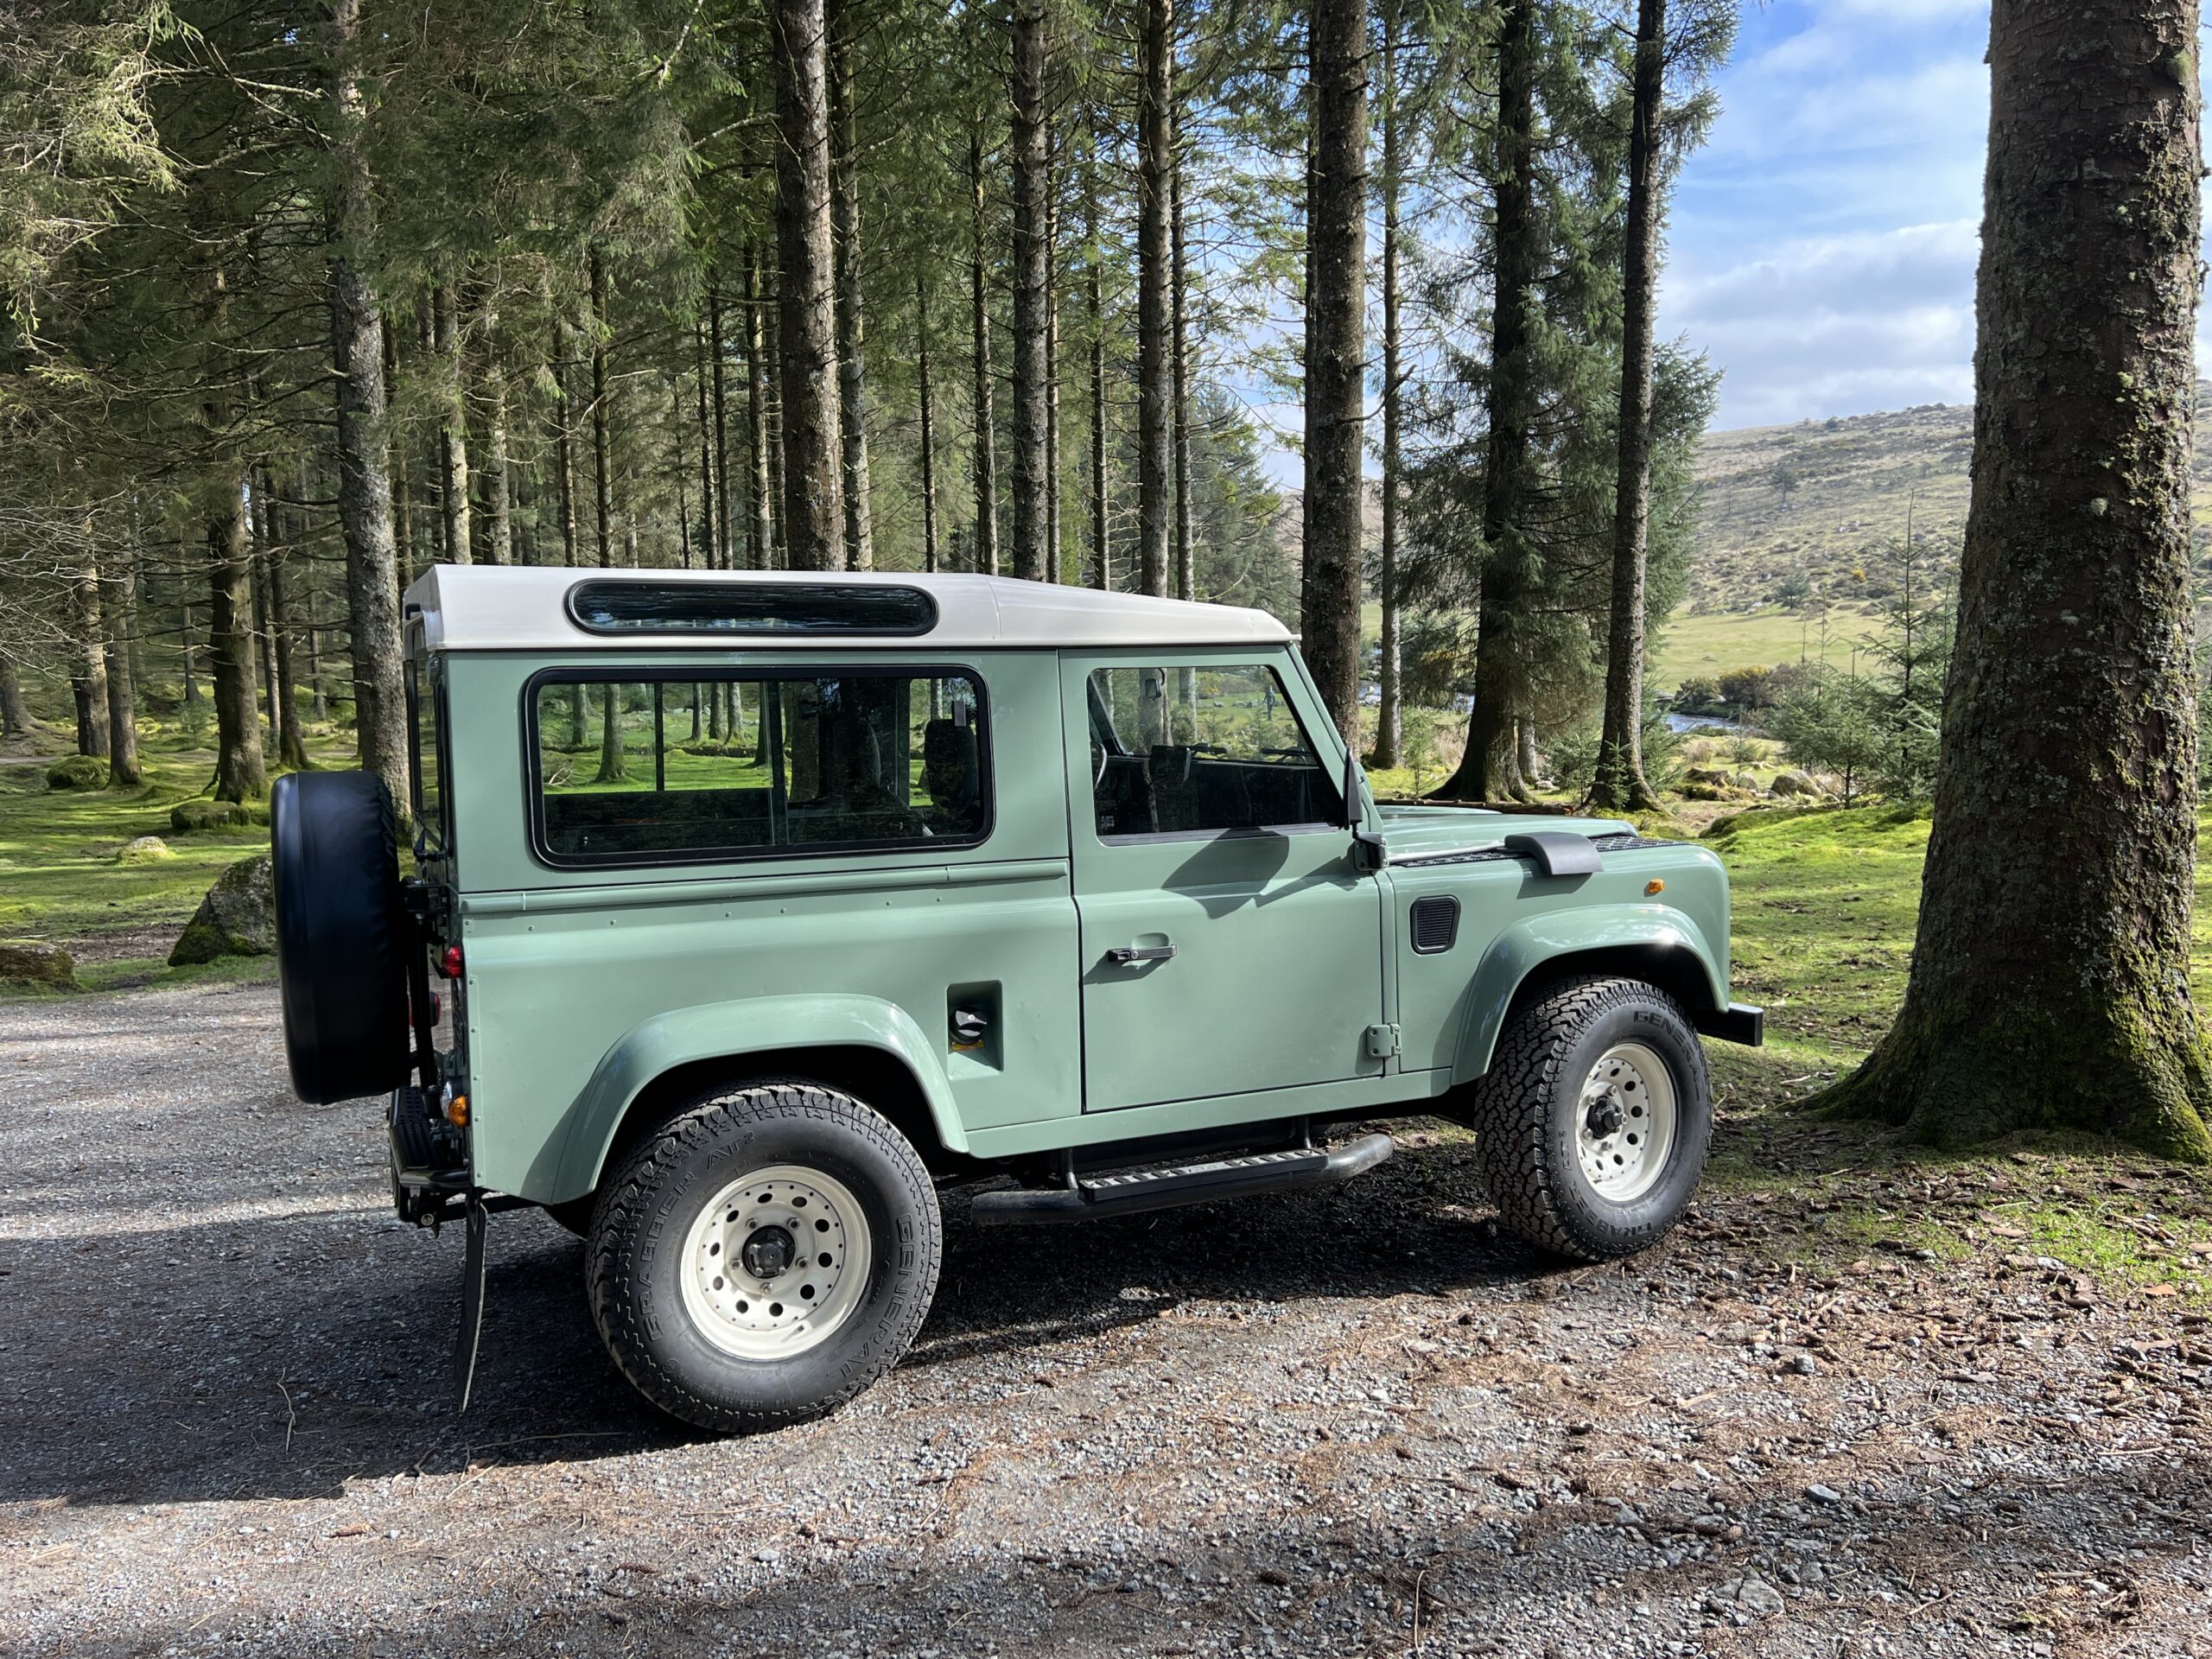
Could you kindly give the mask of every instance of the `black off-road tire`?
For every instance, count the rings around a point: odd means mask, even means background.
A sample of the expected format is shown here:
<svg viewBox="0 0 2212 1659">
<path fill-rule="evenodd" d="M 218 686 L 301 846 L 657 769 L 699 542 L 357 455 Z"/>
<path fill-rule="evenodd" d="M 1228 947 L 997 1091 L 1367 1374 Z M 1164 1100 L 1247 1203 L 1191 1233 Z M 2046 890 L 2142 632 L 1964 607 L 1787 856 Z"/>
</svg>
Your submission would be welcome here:
<svg viewBox="0 0 2212 1659">
<path fill-rule="evenodd" d="M 407 951 L 419 947 L 401 899 L 397 866 L 397 818 L 391 794 L 376 773 L 353 772 L 291 772 L 277 779 L 271 798 L 271 849 L 276 950 L 286 1052 L 295 1093 L 316 1105 L 386 1093 L 405 1081 L 411 1046 L 406 983 Z"/>
<path fill-rule="evenodd" d="M 805 1082 L 782 1082 L 711 1090 L 635 1147 L 601 1186 L 588 1237 L 585 1277 L 592 1313 L 610 1353 L 626 1378 L 652 1403 L 677 1420 L 717 1433 L 750 1433 L 801 1422 L 835 1409 L 888 1372 L 910 1347 L 930 1307 L 943 1257 L 942 1221 L 931 1176 L 912 1144 L 882 1116 L 849 1094 Z M 856 1199 L 869 1231 L 870 1256 L 859 1302 L 819 1344 L 791 1356 L 763 1360 L 737 1357 L 710 1340 L 685 1304 L 686 1236 L 705 1205 L 751 1171 L 799 1165 L 833 1177 Z"/>
<path fill-rule="evenodd" d="M 1477 1160 L 1484 1185 L 1505 1228 L 1541 1249 L 1586 1262 L 1612 1259 L 1643 1251 L 1673 1230 L 1694 1196 L 1709 1154 L 1712 1127 L 1711 1082 L 1698 1036 L 1676 1001 L 1655 986 L 1629 979 L 1589 976 L 1559 982 L 1516 1012 L 1500 1037 L 1490 1068 L 1475 1087 L 1469 1120 L 1478 1136 Z M 1576 1149 L 1584 1083 L 1602 1056 L 1624 1041 L 1643 1045 L 1664 1062 L 1675 1092 L 1677 1118 L 1673 1146 L 1660 1174 L 1647 1192 L 1623 1204 L 1604 1198 L 1584 1175 Z"/>
</svg>

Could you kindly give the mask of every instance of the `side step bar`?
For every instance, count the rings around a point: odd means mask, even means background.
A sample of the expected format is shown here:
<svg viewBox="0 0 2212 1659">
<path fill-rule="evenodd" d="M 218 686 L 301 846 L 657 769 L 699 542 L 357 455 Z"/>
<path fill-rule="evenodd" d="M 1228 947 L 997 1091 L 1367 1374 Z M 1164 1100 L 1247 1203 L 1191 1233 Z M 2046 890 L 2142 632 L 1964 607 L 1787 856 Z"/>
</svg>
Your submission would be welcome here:
<svg viewBox="0 0 2212 1659">
<path fill-rule="evenodd" d="M 1396 1148 L 1390 1135 L 1377 1131 L 1332 1149 L 1299 1148 L 1118 1172 L 1079 1179 L 1068 1188 L 1001 1190 L 978 1193 L 971 1201 L 971 1216 L 980 1224 L 1074 1221 L 1155 1211 L 1217 1199 L 1335 1185 L 1364 1173 L 1386 1160 Z"/>
</svg>

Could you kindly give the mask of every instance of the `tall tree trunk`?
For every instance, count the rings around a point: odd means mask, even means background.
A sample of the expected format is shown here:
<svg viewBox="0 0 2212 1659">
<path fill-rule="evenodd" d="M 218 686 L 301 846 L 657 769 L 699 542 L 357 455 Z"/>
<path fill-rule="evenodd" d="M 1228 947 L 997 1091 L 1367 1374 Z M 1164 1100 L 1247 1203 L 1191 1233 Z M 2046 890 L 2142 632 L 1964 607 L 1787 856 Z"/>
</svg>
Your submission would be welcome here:
<svg viewBox="0 0 2212 1659">
<path fill-rule="evenodd" d="M 1643 774 L 1642 744 L 1647 562 L 1651 486 L 1654 321 L 1662 204 L 1657 168 L 1664 87 L 1667 0 L 1639 0 L 1636 60 L 1633 76 L 1624 269 L 1623 360 L 1618 420 L 1618 457 L 1606 677 L 1600 748 L 1592 790 L 1592 804 L 1611 810 L 1650 810 L 1660 804 Z"/>
<path fill-rule="evenodd" d="M 579 531 L 575 481 L 573 402 L 568 389 L 566 324 L 555 324 L 554 351 L 550 363 L 555 393 L 551 405 L 559 522 L 564 566 L 574 569 L 579 562 Z"/>
<path fill-rule="evenodd" d="M 1139 31 L 1138 144 L 1139 387 L 1139 581 L 1141 592 L 1164 597 L 1169 591 L 1173 502 L 1173 374 L 1170 344 L 1172 293 L 1171 174 L 1173 169 L 1173 0 L 1143 0 Z"/>
<path fill-rule="evenodd" d="M 940 569 L 932 381 L 927 302 L 928 286 L 925 274 L 918 267 L 916 273 L 916 330 L 924 543 L 924 570 L 933 574 Z"/>
<path fill-rule="evenodd" d="M 268 569 L 274 556 L 275 532 L 268 474 L 264 467 L 252 473 L 251 529 L 253 544 L 250 577 L 253 624 L 264 727 L 262 737 L 264 756 L 276 753 L 280 723 L 268 586 Z"/>
<path fill-rule="evenodd" d="M 138 519 L 134 507 L 131 539 L 110 560 L 103 610 L 105 624 L 105 660 L 108 683 L 109 785 L 111 788 L 136 787 L 143 782 L 137 722 L 137 588 Z"/>
<path fill-rule="evenodd" d="M 1402 764 L 1403 742 L 1401 619 L 1398 581 L 1402 402 L 1400 214 L 1402 174 L 1397 54 L 1401 48 L 1398 0 L 1388 0 L 1381 65 L 1382 137 L 1382 265 L 1383 340 L 1379 573 L 1380 623 L 1377 721 L 1370 761 L 1376 768 L 1395 768 Z"/>
<path fill-rule="evenodd" d="M 251 551 L 243 481 L 235 473 L 219 485 L 207 521 L 211 610 L 210 652 L 218 731 L 218 758 L 213 794 L 219 800 L 244 801 L 266 794 L 267 780 L 260 741 L 251 618 Z"/>
<path fill-rule="evenodd" d="M 280 547 L 271 548 L 266 568 L 269 602 L 269 621 L 273 645 L 277 724 L 276 752 L 280 765 L 290 770 L 307 770 L 310 766 L 299 715 L 295 672 L 294 630 L 289 572 L 294 556 L 304 542 L 305 526 L 299 509 L 288 508 L 279 519 L 284 532 Z M 305 497 L 305 479 L 302 478 L 293 491 L 296 496 Z"/>
<path fill-rule="evenodd" d="M 823 0 L 773 0 L 773 41 L 779 131 L 776 162 L 779 289 L 778 343 L 782 411 L 784 531 L 790 569 L 819 571 L 842 568 L 845 509 L 836 324 L 834 255 Z"/>
<path fill-rule="evenodd" d="M 1308 232 L 1313 286 L 1308 296 L 1305 448 L 1305 489 L 1308 538 L 1305 548 L 1300 647 L 1325 704 L 1349 742 L 1358 737 L 1363 480 L 1365 184 L 1367 147 L 1367 0 L 1311 0 L 1309 41 L 1315 108 L 1312 221 Z"/>
<path fill-rule="evenodd" d="M 2030 1128 L 2107 1132 L 2196 1162 L 2212 1160 L 2212 1054 L 2188 991 L 2197 797 L 2190 496 L 2200 243 L 2198 11 L 2195 0 L 2009 0 L 1991 19 L 1992 103 L 1980 272 L 1973 484 L 1961 569 L 1959 631 L 1945 701 L 1934 811 L 1907 995 L 1893 1030 L 1830 1102 L 1955 1147 Z"/>
<path fill-rule="evenodd" d="M 1061 337 L 1059 238 L 1061 227 L 1058 161 L 1058 143 L 1056 138 L 1048 155 L 1046 181 L 1046 582 L 1057 585 L 1063 581 L 1063 512 L 1061 438 Z"/>
<path fill-rule="evenodd" d="M 1108 426 L 1109 410 L 1103 310 L 1103 264 L 1095 136 L 1085 165 L 1085 196 L 1090 414 L 1090 500 L 1091 581 L 1099 592 L 1112 591 L 1113 581 L 1108 471 Z"/>
<path fill-rule="evenodd" d="M 1488 425 L 1483 524 L 1485 550 L 1478 608 L 1475 701 L 1463 761 L 1438 794 L 1453 799 L 1528 798 L 1516 742 L 1516 723 L 1526 701 L 1519 629 L 1535 565 L 1541 557 L 1524 523 L 1532 491 L 1531 429 L 1535 415 L 1529 321 L 1540 250 L 1534 201 L 1535 0 L 1506 0 L 1499 32 L 1497 176 L 1495 186 L 1492 369 L 1486 399 Z"/>
<path fill-rule="evenodd" d="M 1175 591 L 1177 598 L 1190 601 L 1196 598 L 1194 539 L 1191 483 L 1190 380 L 1186 254 L 1179 99 L 1171 136 L 1174 152 L 1170 177 L 1173 409 Z"/>
<path fill-rule="evenodd" d="M 22 692 L 18 671 L 12 659 L 0 658 L 0 735 L 17 736 L 29 734 L 32 721 Z"/>
<path fill-rule="evenodd" d="M 1012 24 L 1012 163 L 1013 369 L 1011 563 L 1016 578 L 1045 581 L 1047 563 L 1048 396 L 1048 203 L 1046 110 L 1046 29 L 1045 0 L 1014 0 Z"/>
<path fill-rule="evenodd" d="M 828 22 L 830 35 L 829 89 L 831 124 L 836 334 L 843 478 L 844 550 L 848 569 L 865 570 L 874 566 L 867 417 L 861 238 L 854 72 L 855 37 L 865 0 L 830 0 Z"/>
<path fill-rule="evenodd" d="M 497 315 L 493 302 L 487 298 L 478 313 L 480 334 L 476 355 L 476 382 L 485 441 L 483 456 L 479 470 L 483 498 L 482 550 L 490 563 L 505 566 L 515 563 L 506 374 L 497 347 Z"/>
<path fill-rule="evenodd" d="M 607 340 L 609 298 L 603 252 L 595 244 L 589 251 L 588 266 L 594 331 L 592 347 L 592 423 L 594 470 L 594 550 L 599 568 L 612 567 L 611 543 L 613 518 L 613 472 L 610 427 Z"/>
<path fill-rule="evenodd" d="M 79 753 L 89 757 L 108 759 L 111 753 L 109 683 L 101 605 L 101 579 L 98 563 L 88 556 L 72 585 L 74 631 L 72 686 L 76 711 Z"/>
<path fill-rule="evenodd" d="M 750 515 L 748 568 L 763 570 L 778 568 L 780 563 L 774 537 L 773 505 L 775 499 L 769 423 L 767 359 L 758 248 L 748 248 L 744 299 L 747 344 L 748 502 Z"/>
<path fill-rule="evenodd" d="M 197 661 L 194 639 L 194 620 L 193 606 L 181 594 L 179 604 L 180 626 L 180 649 L 181 662 L 182 702 L 187 711 L 195 709 L 200 700 L 197 676 Z"/>
<path fill-rule="evenodd" d="M 992 368 L 984 221 L 985 194 L 980 114 L 970 130 L 969 155 L 971 213 L 970 284 L 973 387 L 974 569 L 996 575 L 1000 563 L 997 529 L 995 379 Z"/>
<path fill-rule="evenodd" d="M 698 428 L 699 486 L 701 490 L 700 539 L 702 567 L 710 569 L 723 569 L 725 550 L 718 536 L 718 526 L 728 516 L 717 511 L 718 497 L 715 467 L 715 429 L 720 410 L 719 373 L 709 372 L 708 330 L 702 322 L 694 320 L 696 401 Z M 719 352 L 719 308 L 714 331 L 717 356 Z M 676 414 L 680 427 L 682 414 L 679 388 Z"/>
<path fill-rule="evenodd" d="M 736 569 L 730 504 L 726 375 L 726 345 L 718 270 L 709 272 L 709 343 L 712 364 L 711 394 L 711 428 L 715 537 L 721 569 Z"/>
<path fill-rule="evenodd" d="M 467 564 L 473 561 L 464 370 L 455 295 L 451 283 L 441 283 L 432 290 L 433 315 L 441 394 L 440 473 L 441 511 L 446 557 L 454 563 Z"/>
<path fill-rule="evenodd" d="M 372 232 L 373 192 L 361 147 L 362 104 L 352 60 L 359 27 L 359 0 L 334 0 L 329 39 L 328 103 L 334 250 L 328 268 L 338 470 L 338 515 L 346 551 L 347 609 L 357 744 L 361 767 L 381 777 L 403 810 L 409 798 L 398 571 L 385 427 L 387 416 L 383 319 L 375 296 L 354 260 Z"/>
</svg>

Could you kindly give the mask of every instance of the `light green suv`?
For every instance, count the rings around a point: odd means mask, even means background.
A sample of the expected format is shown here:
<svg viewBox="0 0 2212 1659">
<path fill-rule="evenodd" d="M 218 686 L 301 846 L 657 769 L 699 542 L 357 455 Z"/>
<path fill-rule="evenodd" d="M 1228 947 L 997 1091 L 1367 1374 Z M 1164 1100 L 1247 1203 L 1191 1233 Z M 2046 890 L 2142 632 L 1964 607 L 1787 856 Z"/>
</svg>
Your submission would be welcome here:
<svg viewBox="0 0 2212 1659">
<path fill-rule="evenodd" d="M 1375 804 L 1282 626 L 1262 613 L 966 575 L 735 574 L 438 567 L 406 596 L 416 877 L 398 879 L 395 804 L 368 773 L 303 773 L 280 781 L 273 816 L 285 1032 L 296 1089 L 316 1103 L 387 1093 L 395 1200 L 404 1218 L 468 1222 L 461 1394 L 474 1366 L 486 1213 L 533 1204 L 584 1236 L 591 1312 L 624 1374 L 666 1412 L 716 1430 L 789 1423 L 848 1400 L 899 1360 L 925 1318 L 942 1257 L 941 1191 L 963 1185 L 976 1225 L 1078 1220 L 1351 1179 L 1391 1154 L 1385 1133 L 1331 1142 L 1332 1124 L 1437 1112 L 1474 1126 L 1485 1186 L 1504 1224 L 1544 1248 L 1586 1260 L 1638 1250 L 1675 1224 L 1707 1160 L 1712 1101 L 1699 1034 L 1756 1044 L 1761 1014 L 1728 1000 L 1728 882 L 1709 850 L 1643 838 L 1624 823 Z"/>
</svg>

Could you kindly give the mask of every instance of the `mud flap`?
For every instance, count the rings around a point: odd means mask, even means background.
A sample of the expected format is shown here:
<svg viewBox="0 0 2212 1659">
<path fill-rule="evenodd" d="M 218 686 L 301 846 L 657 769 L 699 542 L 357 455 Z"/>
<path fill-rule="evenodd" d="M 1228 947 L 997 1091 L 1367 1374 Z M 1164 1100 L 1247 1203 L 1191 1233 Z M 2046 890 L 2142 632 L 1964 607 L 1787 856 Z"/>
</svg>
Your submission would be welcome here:
<svg viewBox="0 0 2212 1659">
<path fill-rule="evenodd" d="M 456 1412 L 465 1412 L 469 1404 L 481 1330 L 486 1281 L 486 1245 L 487 1211 L 481 1194 L 472 1190 L 466 1197 L 466 1244 L 460 1325 L 454 1357 L 453 1376 Z"/>
</svg>

